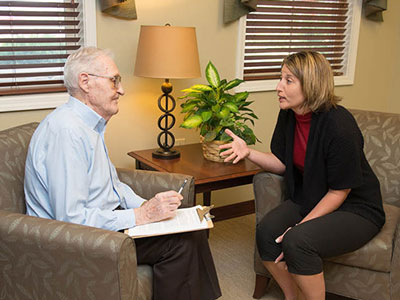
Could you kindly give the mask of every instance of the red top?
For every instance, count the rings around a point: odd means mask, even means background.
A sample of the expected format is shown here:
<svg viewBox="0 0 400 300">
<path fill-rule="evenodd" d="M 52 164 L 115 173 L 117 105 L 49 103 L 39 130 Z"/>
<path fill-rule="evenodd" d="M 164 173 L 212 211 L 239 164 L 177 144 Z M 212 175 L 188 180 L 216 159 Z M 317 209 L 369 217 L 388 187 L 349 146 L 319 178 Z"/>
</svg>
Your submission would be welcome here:
<svg viewBox="0 0 400 300">
<path fill-rule="evenodd" d="M 310 128 L 312 116 L 312 111 L 304 115 L 300 115 L 295 113 L 296 122 L 294 138 L 293 159 L 293 163 L 303 174 L 304 170 L 304 165 L 306 152 L 307 144 Z"/>
</svg>

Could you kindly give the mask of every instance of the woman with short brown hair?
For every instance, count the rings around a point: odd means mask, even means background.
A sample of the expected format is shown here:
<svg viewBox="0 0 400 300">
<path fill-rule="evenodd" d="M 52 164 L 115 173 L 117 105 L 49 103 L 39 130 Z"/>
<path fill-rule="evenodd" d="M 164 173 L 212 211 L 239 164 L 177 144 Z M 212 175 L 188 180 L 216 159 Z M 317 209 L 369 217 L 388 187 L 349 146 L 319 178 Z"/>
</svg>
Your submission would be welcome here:
<svg viewBox="0 0 400 300">
<path fill-rule="evenodd" d="M 309 51 L 304 51 L 289 56 L 284 59 L 282 66 L 286 66 L 288 69 L 300 82 L 304 97 L 304 101 L 303 105 L 307 107 L 313 112 L 322 111 L 326 111 L 333 107 L 336 107 L 341 98 L 334 94 L 334 77 L 329 63 L 324 56 L 317 52 Z"/>
<path fill-rule="evenodd" d="M 220 154 L 226 157 L 225 161 L 237 162 L 246 157 L 267 171 L 284 175 L 290 198 L 268 213 L 256 227 L 256 240 L 258 249 L 264 264 L 282 289 L 286 300 L 299 299 L 302 294 L 306 300 L 318 300 L 325 299 L 325 286 L 322 265 L 323 258 L 339 255 L 353 251 L 363 246 L 379 232 L 385 221 L 379 182 L 368 162 L 363 151 L 363 138 L 354 118 L 348 110 L 338 104 L 340 98 L 334 95 L 334 79 L 329 63 L 321 53 L 306 51 L 293 54 L 284 59 L 281 71 L 281 78 L 276 88 L 281 109 L 271 142 L 271 153 L 265 153 L 248 148 L 245 142 L 228 130 L 225 131 L 232 137 L 233 142 L 219 147 L 226 150 Z"/>
</svg>

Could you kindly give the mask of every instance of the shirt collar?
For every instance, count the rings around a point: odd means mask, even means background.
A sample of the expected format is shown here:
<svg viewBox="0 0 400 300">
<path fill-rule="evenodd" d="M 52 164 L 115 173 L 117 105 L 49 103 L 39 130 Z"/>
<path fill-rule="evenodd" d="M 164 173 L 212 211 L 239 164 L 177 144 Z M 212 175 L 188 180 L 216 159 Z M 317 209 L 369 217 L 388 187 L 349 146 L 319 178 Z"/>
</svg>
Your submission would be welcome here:
<svg viewBox="0 0 400 300">
<path fill-rule="evenodd" d="M 101 117 L 101 116 L 88 106 L 76 98 L 70 96 L 69 100 L 67 104 L 79 117 L 84 123 L 92 129 L 98 132 L 99 133 L 104 133 L 106 125 L 106 123 L 105 119 Z"/>
<path fill-rule="evenodd" d="M 304 123 L 310 123 L 311 121 L 313 112 L 311 111 L 303 115 L 295 113 L 294 112 L 296 120 L 296 121 Z"/>
</svg>

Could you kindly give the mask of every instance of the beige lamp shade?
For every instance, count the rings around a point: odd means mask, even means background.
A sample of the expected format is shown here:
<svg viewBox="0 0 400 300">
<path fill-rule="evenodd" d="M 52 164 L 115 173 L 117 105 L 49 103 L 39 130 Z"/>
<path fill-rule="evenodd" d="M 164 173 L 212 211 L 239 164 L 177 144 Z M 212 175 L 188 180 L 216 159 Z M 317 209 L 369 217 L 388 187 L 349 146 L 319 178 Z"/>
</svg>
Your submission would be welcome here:
<svg viewBox="0 0 400 300">
<path fill-rule="evenodd" d="M 195 27 L 178 27 L 165 25 L 167 26 L 141 26 L 134 73 L 136 76 L 154 78 L 174 79 L 183 78 L 195 78 L 201 76 Z"/>
</svg>

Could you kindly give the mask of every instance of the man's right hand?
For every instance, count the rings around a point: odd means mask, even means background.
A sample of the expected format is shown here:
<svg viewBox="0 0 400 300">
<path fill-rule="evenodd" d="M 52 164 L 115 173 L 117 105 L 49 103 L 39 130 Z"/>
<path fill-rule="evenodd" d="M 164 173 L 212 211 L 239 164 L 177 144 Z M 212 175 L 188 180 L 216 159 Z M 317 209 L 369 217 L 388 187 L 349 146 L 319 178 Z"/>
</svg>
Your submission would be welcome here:
<svg viewBox="0 0 400 300">
<path fill-rule="evenodd" d="M 141 225 L 145 224 L 159 221 L 170 218 L 175 216 L 177 208 L 181 205 L 181 201 L 183 198 L 183 196 L 175 191 L 171 191 L 163 192 L 156 194 L 153 198 L 146 202 L 140 207 L 134 209 L 136 221 L 136 225 Z"/>
</svg>

